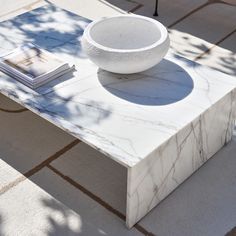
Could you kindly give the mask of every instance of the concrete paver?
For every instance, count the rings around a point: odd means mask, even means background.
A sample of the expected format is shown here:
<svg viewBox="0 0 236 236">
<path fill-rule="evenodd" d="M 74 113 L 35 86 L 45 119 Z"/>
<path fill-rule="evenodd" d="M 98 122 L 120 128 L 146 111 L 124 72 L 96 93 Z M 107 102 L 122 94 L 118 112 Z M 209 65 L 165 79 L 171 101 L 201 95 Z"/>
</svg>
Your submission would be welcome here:
<svg viewBox="0 0 236 236">
<path fill-rule="evenodd" d="M 89 4 L 87 1 L 81 0 L 77 1 L 71 0 L 50 0 L 49 2 L 56 4 L 58 6 L 77 14 L 92 20 L 99 19 L 103 17 L 113 16 L 123 14 L 125 13 L 125 11 L 115 6 L 104 0 L 89 0 Z"/>
<path fill-rule="evenodd" d="M 30 179 L 26 179 L 22 174 L 34 168 L 63 147 L 75 139 L 28 111 L 13 112 L 23 108 L 1 95 L 0 102 L 0 235 L 145 235 L 135 228 L 129 231 L 125 228 L 124 223 L 114 212 L 108 210 L 97 200 L 90 197 L 71 184 L 66 177 L 79 184 L 124 215 L 126 170 L 84 144 L 80 143 L 51 163 L 52 167 L 57 173 L 46 167 L 35 173 Z M 236 216 L 235 199 L 236 191 L 235 156 L 236 138 L 231 143 L 220 151 L 197 172 L 163 201 L 149 214 L 138 223 L 145 231 L 149 231 L 156 235 L 164 236 L 225 235 L 235 228 Z M 236 76 L 236 33 L 232 33 L 228 38 L 224 39 L 231 32 L 236 29 L 236 7 L 220 3 L 213 3 L 195 12 L 170 28 L 171 48 L 177 53 L 191 59 L 195 59 L 201 56 L 197 61 L 233 76 Z M 119 15 L 136 8 L 134 13 L 152 17 L 154 6 L 154 0 L 77 0 L 50 0 L 55 4 L 92 20 L 107 16 Z M 160 16 L 156 18 L 168 26 L 195 9 L 206 3 L 206 0 L 178 0 L 174 1 L 159 1 L 160 11 Z M 0 22 L 47 3 L 47 1 L 38 0 L 13 0 L 3 1 L 5 6 L 0 8 Z M 207 54 L 202 54 L 210 49 Z M 217 46 L 213 44 L 220 42 Z M 1 190 L 5 191 L 2 195 Z"/>
<path fill-rule="evenodd" d="M 1 192 L 5 186 L 7 186 L 11 183 L 12 183 L 17 179 L 20 177 L 22 177 L 22 174 L 8 164 L 4 161 L 2 160 L 2 156 L 0 153 L 0 194 Z"/>
<path fill-rule="evenodd" d="M 76 146 L 67 152 L 58 159 L 52 162 L 51 165 L 65 175 L 68 176 L 75 181 L 79 183 L 87 189 L 92 192 L 125 215 L 126 205 L 125 206 L 126 198 L 126 182 L 127 176 L 126 168 L 116 163 L 102 154 L 85 144 L 81 142 Z"/>
<path fill-rule="evenodd" d="M 11 18 L 17 15 L 22 14 L 28 11 L 44 5 L 46 4 L 46 2 L 42 0 L 16 0 L 18 1 L 12 0 L 9 0 L 5 1 L 1 1 L 0 17 L 0 21 L 3 21 Z"/>
<path fill-rule="evenodd" d="M 138 10 L 133 13 L 143 15 L 156 19 L 161 22 L 165 25 L 168 26 L 187 14 L 194 9 L 195 9 L 201 6 L 207 2 L 207 0 L 188 0 L 168 1 L 164 1 L 160 0 L 159 3 L 159 16 L 157 17 L 153 17 L 155 2 L 155 0 L 136 0 L 139 2 L 144 6 L 138 9 Z"/>
<path fill-rule="evenodd" d="M 29 111 L 18 113 L 5 112 L 0 110 L 0 132 L 1 136 L 0 147 L 0 152 L 1 160 L 14 168 L 21 173 L 25 173 L 36 166 L 62 148 L 74 140 L 74 138 L 58 128 L 57 128 L 48 122 L 40 118 L 36 115 Z M 19 109 L 23 108 L 12 101 L 2 95 L 0 97 L 0 108 L 6 108 L 9 110 Z M 1 171 L 0 175 L 3 173 Z"/>
<path fill-rule="evenodd" d="M 97 203 L 85 195 L 75 188 L 71 186 L 66 182 L 47 168 L 39 172 L 30 180 L 25 180 L 4 194 L 0 196 L 0 235 L 55 235 L 59 236 L 72 235 L 128 235 L 141 235 L 135 228 L 129 231 L 125 227 L 122 220 L 106 210 Z"/>
<path fill-rule="evenodd" d="M 235 12 L 236 8 L 225 4 L 215 3 L 217 4 L 211 4 L 202 9 L 202 10 L 195 13 L 171 28 L 170 32 L 171 46 L 175 53 L 179 54 L 189 59 L 193 60 L 202 53 L 206 51 L 210 48 L 216 43 L 234 30 L 236 29 L 236 16 Z"/>
<path fill-rule="evenodd" d="M 23 108 L 22 106 L 16 103 L 3 95 L 0 95 L 0 109 L 5 110 L 14 111 L 18 110 L 22 110 Z"/>
</svg>

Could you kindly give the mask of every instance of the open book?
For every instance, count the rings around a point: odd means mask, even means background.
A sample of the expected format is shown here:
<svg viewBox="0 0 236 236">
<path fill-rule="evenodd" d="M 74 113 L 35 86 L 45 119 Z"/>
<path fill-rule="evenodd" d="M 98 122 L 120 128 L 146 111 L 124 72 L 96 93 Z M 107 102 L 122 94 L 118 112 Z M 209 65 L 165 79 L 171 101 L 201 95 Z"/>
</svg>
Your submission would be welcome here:
<svg viewBox="0 0 236 236">
<path fill-rule="evenodd" d="M 38 47 L 38 46 L 32 44 L 28 44 L 19 47 L 9 53 L 4 55 L 0 57 L 0 70 L 21 82 L 31 88 L 34 89 L 74 69 L 74 67 L 63 61 L 51 53 Z"/>
</svg>

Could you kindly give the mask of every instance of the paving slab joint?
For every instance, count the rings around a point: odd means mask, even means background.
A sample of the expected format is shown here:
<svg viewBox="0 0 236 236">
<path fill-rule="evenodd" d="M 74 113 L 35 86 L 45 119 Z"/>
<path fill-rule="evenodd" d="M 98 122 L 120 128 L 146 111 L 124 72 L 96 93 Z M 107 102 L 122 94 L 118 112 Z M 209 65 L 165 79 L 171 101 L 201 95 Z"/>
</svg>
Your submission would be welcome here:
<svg viewBox="0 0 236 236">
<path fill-rule="evenodd" d="M 59 170 L 54 167 L 49 163 L 47 166 L 49 169 L 59 176 L 64 180 L 82 192 L 93 200 L 95 201 L 110 212 L 117 216 L 118 217 L 125 222 L 126 218 L 126 216 L 118 210 L 114 208 L 109 204 L 105 201 L 90 191 L 80 184 L 69 177 L 60 172 Z M 137 223 L 133 227 L 141 233 L 146 236 L 154 236 L 156 235 L 151 232 L 150 232 L 147 230 L 142 226 Z"/>
<path fill-rule="evenodd" d="M 28 111 L 28 109 L 24 108 L 15 110 L 11 110 L 3 108 L 0 107 L 0 111 L 8 113 L 22 113 L 26 111 Z"/>
<path fill-rule="evenodd" d="M 6 185 L 0 189 L 0 195 L 4 194 L 5 193 L 12 188 L 16 186 L 20 183 L 24 181 L 42 169 L 47 166 L 53 161 L 58 158 L 66 152 L 68 151 L 80 142 L 80 141 L 81 140 L 77 139 L 75 140 L 64 147 L 55 153 L 39 164 L 30 170 L 25 173 L 21 176 L 10 183 Z"/>
</svg>

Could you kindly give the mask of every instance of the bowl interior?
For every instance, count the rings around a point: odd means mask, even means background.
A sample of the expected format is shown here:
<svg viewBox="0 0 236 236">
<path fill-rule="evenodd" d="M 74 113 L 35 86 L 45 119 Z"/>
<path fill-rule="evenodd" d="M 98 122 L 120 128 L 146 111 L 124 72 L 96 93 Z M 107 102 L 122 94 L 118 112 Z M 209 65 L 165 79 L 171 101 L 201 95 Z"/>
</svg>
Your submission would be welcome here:
<svg viewBox="0 0 236 236">
<path fill-rule="evenodd" d="M 91 28 L 90 32 L 90 36 L 95 42 L 108 48 L 128 50 L 133 49 L 140 49 L 151 45 L 157 42 L 161 37 L 161 31 L 159 27 L 154 22 L 147 20 L 143 18 L 132 17 L 126 16 L 128 17 L 119 17 L 109 18 L 98 22 Z"/>
</svg>

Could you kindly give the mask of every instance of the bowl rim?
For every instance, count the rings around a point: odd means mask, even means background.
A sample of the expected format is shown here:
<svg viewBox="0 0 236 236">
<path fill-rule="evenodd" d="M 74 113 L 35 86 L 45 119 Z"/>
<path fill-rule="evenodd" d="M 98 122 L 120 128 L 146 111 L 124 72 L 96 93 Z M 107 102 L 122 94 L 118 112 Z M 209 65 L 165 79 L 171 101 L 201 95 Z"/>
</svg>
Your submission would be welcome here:
<svg viewBox="0 0 236 236">
<path fill-rule="evenodd" d="M 83 37 L 85 37 L 88 42 L 105 51 L 112 52 L 126 53 L 129 52 L 137 52 L 149 50 L 154 48 L 160 45 L 168 39 L 168 32 L 166 28 L 163 24 L 158 21 L 148 17 L 137 15 L 118 15 L 120 16 L 116 16 L 108 17 L 96 20 L 92 22 L 85 28 L 84 32 Z M 92 38 L 90 33 L 92 28 L 96 26 L 97 24 L 114 18 L 136 18 L 144 20 L 152 23 L 160 30 L 161 34 L 161 36 L 159 40 L 145 47 L 141 47 L 136 49 L 119 49 L 108 47 L 98 43 Z"/>
</svg>

